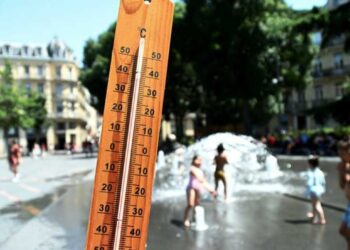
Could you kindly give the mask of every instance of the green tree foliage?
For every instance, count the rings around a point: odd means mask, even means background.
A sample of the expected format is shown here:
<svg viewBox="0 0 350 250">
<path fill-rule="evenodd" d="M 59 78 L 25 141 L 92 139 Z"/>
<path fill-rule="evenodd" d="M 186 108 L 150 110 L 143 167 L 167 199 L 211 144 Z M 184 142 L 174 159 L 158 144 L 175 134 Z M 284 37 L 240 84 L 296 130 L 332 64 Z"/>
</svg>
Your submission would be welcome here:
<svg viewBox="0 0 350 250">
<path fill-rule="evenodd" d="M 108 80 L 109 70 L 110 65 L 111 61 L 111 55 L 113 47 L 114 36 L 115 28 L 115 23 L 109 27 L 107 31 L 102 33 L 95 42 L 92 38 L 86 42 L 84 49 L 84 53 L 83 68 L 82 67 L 80 78 L 82 82 L 88 89 L 91 93 L 93 97 L 92 104 L 102 115 L 103 112 L 106 92 Z"/>
<path fill-rule="evenodd" d="M 193 61 L 190 54 L 189 55 L 186 41 L 188 33 L 183 32 L 188 30 L 184 21 L 184 16 L 186 12 L 186 7 L 184 3 L 180 2 L 175 5 L 175 9 L 171 42 L 171 46 L 169 58 L 169 62 L 167 78 L 167 83 L 165 93 L 163 113 L 164 113 L 164 117 L 167 121 L 171 114 L 175 115 L 177 137 L 182 139 L 182 122 L 185 114 L 189 111 L 201 111 L 200 109 L 202 105 L 201 87 L 197 81 L 197 73 L 195 70 Z"/>
<path fill-rule="evenodd" d="M 276 113 L 282 90 L 296 88 L 304 88 L 311 80 L 311 63 L 314 53 L 308 32 L 304 32 L 308 16 L 294 11 L 287 7 L 282 0 L 220 0 L 216 1 L 186 0 L 176 4 L 169 63 L 167 84 L 165 96 L 164 110 L 165 118 L 174 113 L 181 132 L 182 118 L 188 112 L 204 113 L 209 125 L 218 126 L 229 124 L 243 124 L 247 131 L 251 132 L 251 124 L 264 124 Z M 86 43 L 84 51 L 84 65 L 82 72 L 81 80 L 96 98 L 94 103 L 100 112 L 103 112 L 104 101 L 114 35 L 115 23 L 108 30 L 100 35 L 96 41 L 90 40 Z"/>
<path fill-rule="evenodd" d="M 331 11 L 330 12 L 328 17 L 326 21 L 323 25 L 323 33 L 324 37 L 323 42 L 323 46 L 327 46 L 332 40 L 335 37 L 340 36 L 344 36 L 345 38 L 345 44 L 344 48 L 348 51 L 350 50 L 350 3 L 347 3 Z"/>
<path fill-rule="evenodd" d="M 31 127 L 33 124 L 33 120 L 26 113 L 25 107 L 26 101 L 20 94 L 18 90 L 12 88 L 12 87 L 1 84 L 0 87 L 0 126 L 5 129 L 5 131 L 12 127 L 18 127 L 16 126 L 27 128 Z"/>
<path fill-rule="evenodd" d="M 13 83 L 12 69 L 10 64 L 9 62 L 5 62 L 4 69 L 3 71 L 0 71 L 0 77 L 2 81 L 3 84 L 10 85 Z"/>
<path fill-rule="evenodd" d="M 27 115 L 29 115 L 32 119 L 30 128 L 32 128 L 34 132 L 36 141 L 39 142 L 39 141 L 42 131 L 43 128 L 47 128 L 51 123 L 47 116 L 47 111 L 45 108 L 46 98 L 43 96 L 34 92 L 32 92 L 28 94 L 27 99 L 25 105 L 25 110 Z"/>
<path fill-rule="evenodd" d="M 239 0 L 231 1 L 226 0 L 205 2 L 198 0 L 187 0 L 185 13 L 180 34 L 182 46 L 178 48 L 174 42 L 172 49 L 179 48 L 180 54 L 186 56 L 196 72 L 192 78 L 198 86 L 202 86 L 202 102 L 209 124 L 218 125 L 225 123 L 235 123 L 244 121 L 245 127 L 249 133 L 251 124 L 265 124 L 276 111 L 275 107 L 281 90 L 287 88 L 304 88 L 311 80 L 311 63 L 314 53 L 308 33 L 303 33 L 299 31 L 301 15 L 291 10 L 281 0 L 251 0 L 243 1 Z M 178 35 L 175 28 L 174 33 L 175 40 Z M 173 60 L 169 67 L 173 67 Z M 178 84 L 182 84 L 179 80 Z"/>
<path fill-rule="evenodd" d="M 5 63 L 5 68 L 0 74 L 1 77 L 0 82 L 0 127 L 4 129 L 5 133 L 5 137 L 7 137 L 9 128 L 15 128 L 19 127 L 24 128 L 33 128 L 37 131 L 40 131 L 43 125 L 47 124 L 47 113 L 45 107 L 45 99 L 44 97 L 34 93 L 25 93 L 18 88 L 14 83 L 12 75 L 11 65 L 9 63 Z"/>
</svg>

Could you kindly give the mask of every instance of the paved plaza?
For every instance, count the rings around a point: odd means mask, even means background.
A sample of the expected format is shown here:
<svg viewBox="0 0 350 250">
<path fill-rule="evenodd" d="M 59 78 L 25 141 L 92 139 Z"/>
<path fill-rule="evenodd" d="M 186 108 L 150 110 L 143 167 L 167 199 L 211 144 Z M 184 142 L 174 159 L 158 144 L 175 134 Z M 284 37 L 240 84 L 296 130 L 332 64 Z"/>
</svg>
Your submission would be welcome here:
<svg viewBox="0 0 350 250">
<path fill-rule="evenodd" d="M 186 203 L 185 196 L 175 197 L 155 201 L 152 207 L 148 245 L 148 249 L 164 249 L 159 246 L 167 246 L 167 249 L 200 250 L 220 250 L 233 249 L 252 250 L 261 249 L 292 250 L 296 249 L 321 250 L 345 249 L 345 243 L 337 232 L 345 202 L 344 197 L 337 187 L 335 166 L 338 159 L 332 158 L 321 161 L 322 166 L 327 175 L 328 191 L 324 198 L 327 221 L 326 226 L 312 225 L 305 217 L 310 208 L 310 204 L 298 193 L 261 193 L 243 192 L 235 193 L 230 203 L 216 202 L 207 199 L 202 203 L 206 214 L 205 219 L 210 228 L 202 232 L 184 229 L 181 223 L 184 207 Z M 21 168 L 22 177 L 19 183 L 13 183 L 5 160 L 0 161 L 1 168 L 0 195 L 0 227 L 2 231 L 0 238 L 0 249 L 12 250 L 21 249 L 74 249 L 84 249 L 85 236 L 96 158 L 86 158 L 82 155 L 62 155 L 60 156 L 48 156 L 43 159 L 37 159 L 25 158 Z M 281 157 L 279 161 L 282 170 L 298 173 L 305 170 L 305 158 Z M 299 180 L 289 180 L 297 185 Z"/>
<path fill-rule="evenodd" d="M 48 155 L 43 158 L 34 159 L 29 157 L 24 157 L 19 169 L 20 177 L 19 182 L 12 182 L 12 174 L 9 169 L 6 159 L 0 159 L 0 226 L 1 230 L 0 239 L 0 250 L 3 242 L 10 237 L 29 221 L 38 215 L 51 204 L 59 200 L 60 196 L 65 193 L 68 187 L 76 185 L 82 182 L 84 177 L 89 173 L 93 172 L 95 166 L 96 158 L 86 158 L 83 154 L 75 155 Z"/>
</svg>

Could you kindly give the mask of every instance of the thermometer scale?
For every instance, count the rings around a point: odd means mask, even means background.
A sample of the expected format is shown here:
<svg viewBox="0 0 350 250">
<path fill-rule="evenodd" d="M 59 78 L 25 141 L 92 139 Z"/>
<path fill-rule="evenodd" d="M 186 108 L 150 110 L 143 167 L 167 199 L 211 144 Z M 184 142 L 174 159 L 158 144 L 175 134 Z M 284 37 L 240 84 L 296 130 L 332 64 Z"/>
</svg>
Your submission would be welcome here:
<svg viewBox="0 0 350 250">
<path fill-rule="evenodd" d="M 153 0 L 149 3 L 142 0 L 121 0 L 115 36 L 104 111 L 102 131 L 88 227 L 86 245 L 86 250 L 138 250 L 145 249 L 147 237 L 156 157 L 164 93 L 174 5 L 170 0 Z"/>
</svg>

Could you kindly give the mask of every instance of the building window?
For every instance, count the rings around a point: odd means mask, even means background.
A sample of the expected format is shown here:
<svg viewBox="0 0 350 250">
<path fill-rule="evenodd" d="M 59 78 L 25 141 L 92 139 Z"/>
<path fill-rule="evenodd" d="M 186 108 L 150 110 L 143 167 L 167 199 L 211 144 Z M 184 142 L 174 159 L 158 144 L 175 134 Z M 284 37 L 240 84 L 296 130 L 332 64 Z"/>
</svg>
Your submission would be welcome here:
<svg viewBox="0 0 350 250">
<path fill-rule="evenodd" d="M 74 122 L 70 122 L 69 125 L 69 129 L 75 129 L 76 128 L 76 124 Z"/>
<path fill-rule="evenodd" d="M 60 97 L 62 96 L 63 88 L 62 83 L 56 83 L 55 90 L 55 95 L 56 97 Z"/>
<path fill-rule="evenodd" d="M 311 36 L 312 43 L 315 45 L 320 45 L 322 41 L 322 37 L 321 32 L 314 32 Z"/>
<path fill-rule="evenodd" d="M 62 113 L 64 108 L 63 107 L 63 103 L 58 101 L 57 103 L 56 101 L 56 112 L 58 113 Z"/>
<path fill-rule="evenodd" d="M 57 79 L 61 78 L 61 66 L 56 66 L 56 70 L 55 68 L 56 74 L 56 78 L 59 78 Z"/>
<path fill-rule="evenodd" d="M 333 58 L 334 64 L 335 69 L 342 69 L 344 66 L 343 58 L 343 54 L 341 53 L 338 53 L 334 54 L 334 60 Z"/>
<path fill-rule="evenodd" d="M 314 89 L 315 91 L 315 100 L 322 100 L 323 98 L 323 90 L 322 85 L 316 85 Z"/>
<path fill-rule="evenodd" d="M 306 117 L 304 116 L 297 116 L 297 126 L 299 130 L 301 130 L 306 129 L 307 121 L 306 122 Z"/>
<path fill-rule="evenodd" d="M 73 113 L 75 110 L 75 102 L 74 101 L 70 103 L 70 108 Z"/>
<path fill-rule="evenodd" d="M 74 92 L 74 83 L 70 83 L 69 88 L 70 86 L 70 93 L 73 94 Z"/>
<path fill-rule="evenodd" d="M 28 47 L 26 46 L 24 46 L 23 49 L 25 55 L 29 54 L 28 53 Z"/>
<path fill-rule="evenodd" d="M 5 46 L 4 44 L 4 48 L 7 55 L 8 54 L 10 53 L 10 46 L 6 44 Z"/>
<path fill-rule="evenodd" d="M 31 83 L 26 83 L 25 85 L 25 89 L 27 94 L 31 92 Z"/>
<path fill-rule="evenodd" d="M 323 67 L 322 63 L 321 58 L 317 57 L 319 58 L 316 58 L 315 62 L 314 67 L 315 72 L 320 73 L 322 72 L 322 67 Z"/>
<path fill-rule="evenodd" d="M 303 90 L 299 90 L 297 94 L 299 104 L 300 103 L 304 103 L 305 101 L 305 91 Z"/>
<path fill-rule="evenodd" d="M 39 77 L 43 77 L 44 75 L 44 69 L 43 65 L 39 65 L 37 68 L 37 73 Z"/>
<path fill-rule="evenodd" d="M 38 91 L 40 94 L 44 94 L 44 83 L 39 83 L 38 86 Z"/>
<path fill-rule="evenodd" d="M 65 123 L 59 122 L 61 123 L 57 123 L 56 127 L 58 131 L 59 130 L 65 130 Z"/>
<path fill-rule="evenodd" d="M 72 80 L 73 76 L 72 71 L 72 67 L 68 67 L 69 75 L 69 79 Z"/>
<path fill-rule="evenodd" d="M 29 77 L 30 73 L 30 69 L 29 65 L 24 65 L 24 72 L 26 77 Z"/>
<path fill-rule="evenodd" d="M 341 83 L 337 83 L 335 86 L 335 94 L 337 98 L 342 98 L 345 94 L 345 89 L 343 84 Z"/>
</svg>

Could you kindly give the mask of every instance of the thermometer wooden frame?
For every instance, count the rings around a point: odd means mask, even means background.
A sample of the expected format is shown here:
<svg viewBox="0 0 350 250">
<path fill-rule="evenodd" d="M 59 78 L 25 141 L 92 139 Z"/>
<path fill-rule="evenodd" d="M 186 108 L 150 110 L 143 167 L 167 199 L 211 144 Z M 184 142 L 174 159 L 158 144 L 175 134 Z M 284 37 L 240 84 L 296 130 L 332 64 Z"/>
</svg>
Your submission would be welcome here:
<svg viewBox="0 0 350 250">
<path fill-rule="evenodd" d="M 107 90 L 99 152 L 86 241 L 86 250 L 138 250 L 145 249 L 147 237 L 156 157 L 165 86 L 166 75 L 174 8 L 174 4 L 168 0 L 153 0 L 149 3 L 142 0 L 121 0 L 119 10 Z"/>
</svg>

